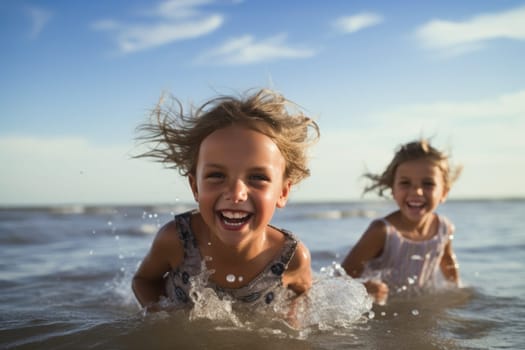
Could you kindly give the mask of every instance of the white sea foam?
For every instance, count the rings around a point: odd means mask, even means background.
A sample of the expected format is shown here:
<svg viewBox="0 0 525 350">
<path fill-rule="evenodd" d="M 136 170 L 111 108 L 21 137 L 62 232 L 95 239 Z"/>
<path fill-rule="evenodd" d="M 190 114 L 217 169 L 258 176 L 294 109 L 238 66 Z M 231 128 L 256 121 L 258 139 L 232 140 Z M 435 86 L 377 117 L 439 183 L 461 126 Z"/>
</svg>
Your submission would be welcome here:
<svg viewBox="0 0 525 350">
<path fill-rule="evenodd" d="M 198 276 L 191 278 L 192 287 L 189 294 L 195 304 L 189 314 L 190 320 L 207 320 L 216 321 L 218 326 L 224 326 L 224 323 L 247 329 L 276 329 L 281 332 L 283 327 L 298 336 L 302 337 L 306 336 L 313 330 L 322 330 L 348 328 L 357 321 L 365 319 L 364 315 L 371 310 L 372 302 L 363 285 L 357 281 L 347 276 L 338 263 L 323 269 L 321 273 L 315 274 L 312 287 L 307 293 L 295 298 L 292 292 L 285 289 L 275 298 L 272 309 L 251 306 L 231 299 L 218 297 L 214 290 L 206 286 L 206 281 L 214 272 L 206 269 Z"/>
</svg>

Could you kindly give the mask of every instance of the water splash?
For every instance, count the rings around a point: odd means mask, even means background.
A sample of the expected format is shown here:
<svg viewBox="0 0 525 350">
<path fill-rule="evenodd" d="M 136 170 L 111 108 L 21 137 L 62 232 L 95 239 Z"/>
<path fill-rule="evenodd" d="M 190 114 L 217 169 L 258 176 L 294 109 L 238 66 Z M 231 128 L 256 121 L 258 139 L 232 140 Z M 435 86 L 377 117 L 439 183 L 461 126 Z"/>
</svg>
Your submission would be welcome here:
<svg viewBox="0 0 525 350">
<path fill-rule="evenodd" d="M 322 268 L 320 273 L 315 275 L 314 283 L 308 293 L 299 298 L 299 310 L 297 315 L 301 328 L 306 328 L 324 330 L 330 330 L 340 328 L 348 328 L 358 321 L 364 319 L 364 315 L 372 309 L 372 299 L 369 297 L 363 284 L 353 279 L 347 275 L 340 265 L 333 263 L 332 266 Z"/>
<path fill-rule="evenodd" d="M 320 330 L 328 330 L 347 329 L 356 322 L 365 319 L 364 314 L 370 311 L 372 306 L 372 301 L 362 284 L 346 275 L 341 267 L 335 263 L 331 266 L 323 269 L 319 274 L 315 274 L 312 289 L 297 298 L 293 292 L 284 288 L 275 294 L 275 298 L 270 308 L 265 305 L 259 306 L 238 301 L 226 296 L 219 297 L 215 291 L 206 284 L 209 278 L 215 271 L 206 269 L 203 262 L 201 275 L 190 277 L 191 288 L 189 294 L 194 304 L 188 315 L 190 321 L 210 320 L 219 327 L 228 325 L 242 329 L 261 330 L 272 333 L 283 332 L 292 337 L 305 338 L 311 331 Z M 170 309 L 169 303 L 164 305 L 166 311 Z"/>
</svg>

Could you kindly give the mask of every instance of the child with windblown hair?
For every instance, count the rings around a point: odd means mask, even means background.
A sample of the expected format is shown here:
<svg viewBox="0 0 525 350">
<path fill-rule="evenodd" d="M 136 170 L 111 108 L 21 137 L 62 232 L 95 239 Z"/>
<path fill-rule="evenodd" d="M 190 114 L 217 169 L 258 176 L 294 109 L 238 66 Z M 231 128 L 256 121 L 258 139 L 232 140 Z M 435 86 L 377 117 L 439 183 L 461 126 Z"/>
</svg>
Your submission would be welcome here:
<svg viewBox="0 0 525 350">
<path fill-rule="evenodd" d="M 185 115 L 179 101 L 175 99 L 177 110 L 160 104 L 153 114 L 157 118 L 138 129 L 143 132 L 142 139 L 152 144 L 153 148 L 140 157 L 150 157 L 179 170 L 182 175 L 187 177 L 194 198 L 198 205 L 197 209 L 178 214 L 158 231 L 149 251 L 142 261 L 133 278 L 132 287 L 138 301 L 147 311 L 160 309 L 159 300 L 162 296 L 169 298 L 170 307 L 192 309 L 195 295 L 191 291 L 192 281 L 206 271 L 210 273 L 205 286 L 214 290 L 218 298 L 225 298 L 247 305 L 260 306 L 271 305 L 281 291 L 288 289 L 299 295 L 309 289 L 312 282 L 309 251 L 291 232 L 272 226 L 270 222 L 276 208 L 283 208 L 286 204 L 293 186 L 309 175 L 306 153 L 307 147 L 319 138 L 319 128 L 312 119 L 299 112 L 293 114 L 286 108 L 292 105 L 281 94 L 268 90 L 261 90 L 251 95 L 240 98 L 224 96 L 214 99 Z"/>
<path fill-rule="evenodd" d="M 431 286 L 440 270 L 446 280 L 458 285 L 459 281 L 458 267 L 452 247 L 454 227 L 448 219 L 434 212 L 438 206 L 445 201 L 452 185 L 461 172 L 461 167 L 451 168 L 447 155 L 431 146 L 425 139 L 402 145 L 386 169 L 382 174 L 365 173 L 365 177 L 373 182 L 363 192 L 377 190 L 381 197 L 389 189 L 399 209 L 382 218 L 373 221 L 343 261 L 342 266 L 351 277 L 363 277 L 365 287 L 376 303 L 384 304 L 389 294 Z"/>
</svg>

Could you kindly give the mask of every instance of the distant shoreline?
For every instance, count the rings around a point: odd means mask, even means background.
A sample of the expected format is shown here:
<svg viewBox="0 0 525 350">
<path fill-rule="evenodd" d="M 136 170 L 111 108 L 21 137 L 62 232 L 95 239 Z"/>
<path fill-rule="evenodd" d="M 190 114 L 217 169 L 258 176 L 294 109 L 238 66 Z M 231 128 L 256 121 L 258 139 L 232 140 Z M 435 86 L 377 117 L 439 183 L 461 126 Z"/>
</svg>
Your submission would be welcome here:
<svg viewBox="0 0 525 350">
<path fill-rule="evenodd" d="M 33 211 L 53 211 L 53 209 L 62 210 L 72 212 L 76 210 L 80 212 L 88 212 L 92 210 L 103 209 L 114 209 L 137 208 L 151 209 L 185 207 L 196 207 L 196 204 L 192 202 L 183 202 L 167 203 L 162 203 L 88 203 L 84 204 L 74 203 L 52 203 L 46 204 L 42 203 L 36 204 L 0 204 L 0 211 L 16 210 Z M 288 206 L 330 205 L 347 204 L 373 204 L 389 203 L 392 199 L 384 198 L 386 199 L 340 200 L 307 200 L 289 201 Z M 525 197 L 495 197 L 491 198 L 456 198 L 448 199 L 449 202 L 456 202 L 460 203 L 471 202 L 517 202 L 524 201 Z"/>
</svg>

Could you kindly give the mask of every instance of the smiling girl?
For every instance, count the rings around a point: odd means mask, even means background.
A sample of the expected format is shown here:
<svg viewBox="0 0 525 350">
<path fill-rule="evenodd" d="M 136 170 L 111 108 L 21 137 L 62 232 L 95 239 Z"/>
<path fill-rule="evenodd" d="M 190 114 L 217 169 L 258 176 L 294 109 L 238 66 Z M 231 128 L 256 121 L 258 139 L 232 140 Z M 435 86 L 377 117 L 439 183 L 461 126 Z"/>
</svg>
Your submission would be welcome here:
<svg viewBox="0 0 525 350">
<path fill-rule="evenodd" d="M 351 277 L 363 277 L 365 286 L 378 304 L 385 303 L 388 295 L 431 285 L 435 279 L 437 271 L 441 270 L 446 280 L 458 284 L 459 280 L 459 273 L 451 242 L 455 228 L 446 218 L 435 213 L 438 206 L 445 201 L 452 184 L 460 174 L 461 168 L 451 169 L 448 160 L 448 156 L 434 148 L 425 139 L 402 145 L 384 172 L 380 175 L 367 173 L 365 177 L 372 181 L 371 185 L 365 188 L 365 192 L 377 190 L 381 197 L 388 188 L 399 209 L 381 219 L 373 221 L 357 243 L 343 261 L 342 266 Z"/>
<path fill-rule="evenodd" d="M 299 295 L 311 287 L 310 255 L 308 250 L 291 232 L 269 225 L 275 210 L 286 205 L 292 186 L 308 176 L 306 148 L 320 137 L 316 122 L 301 113 L 291 114 L 287 108 L 293 105 L 279 94 L 268 90 L 261 90 L 245 98 L 219 97 L 208 102 L 188 115 L 184 114 L 180 103 L 175 99 L 177 111 L 161 103 L 153 112 L 154 120 L 140 127 L 143 140 L 155 146 L 140 157 L 151 157 L 175 168 L 187 178 L 198 208 L 178 215 L 159 230 L 148 253 L 142 261 L 133 279 L 132 288 L 139 303 L 148 310 L 159 309 L 159 297 L 166 296 L 174 307 L 192 307 L 195 296 L 191 293 L 192 281 L 206 270 L 211 273 L 206 281 L 206 287 L 212 288 L 220 299 L 224 297 L 249 305 L 271 305 L 280 290 L 289 289 Z"/>
</svg>

